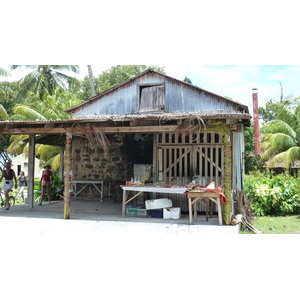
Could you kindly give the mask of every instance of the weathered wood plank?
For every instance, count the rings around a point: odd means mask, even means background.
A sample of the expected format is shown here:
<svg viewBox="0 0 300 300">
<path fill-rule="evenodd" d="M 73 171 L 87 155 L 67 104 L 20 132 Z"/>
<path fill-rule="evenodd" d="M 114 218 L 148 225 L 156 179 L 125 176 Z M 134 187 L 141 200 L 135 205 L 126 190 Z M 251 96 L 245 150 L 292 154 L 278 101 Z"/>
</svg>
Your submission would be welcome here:
<svg viewBox="0 0 300 300">
<path fill-rule="evenodd" d="M 65 134 L 68 132 L 72 132 L 73 135 L 80 135 L 82 132 L 82 128 L 80 129 L 75 126 L 74 127 L 64 128 L 60 127 L 54 128 L 48 128 L 44 127 L 38 128 L 32 127 L 28 128 L 24 127 L 20 128 L 12 128 L 0 129 L 0 134 L 14 135 L 47 134 Z M 118 127 L 120 126 L 114 127 L 99 127 L 93 126 L 103 133 L 111 134 L 120 133 L 148 133 L 167 132 L 176 130 L 177 125 L 167 125 L 165 126 L 130 126 Z M 92 129 L 86 128 L 87 131 L 92 131 Z"/>
</svg>

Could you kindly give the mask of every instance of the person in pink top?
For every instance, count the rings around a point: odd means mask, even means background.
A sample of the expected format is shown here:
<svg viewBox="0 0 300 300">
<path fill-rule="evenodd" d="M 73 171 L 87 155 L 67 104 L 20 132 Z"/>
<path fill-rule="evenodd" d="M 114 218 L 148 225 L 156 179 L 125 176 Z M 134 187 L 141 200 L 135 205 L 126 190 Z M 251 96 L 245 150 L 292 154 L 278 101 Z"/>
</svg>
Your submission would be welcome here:
<svg viewBox="0 0 300 300">
<path fill-rule="evenodd" d="M 41 192 L 41 196 L 39 205 L 42 205 L 42 201 L 44 197 L 45 193 L 45 190 L 47 190 L 47 195 L 49 203 L 51 202 L 51 197 L 50 192 L 52 184 L 53 176 L 53 174 L 51 170 L 51 166 L 48 164 L 43 168 L 46 170 L 43 170 L 40 182 L 42 190 Z"/>
</svg>

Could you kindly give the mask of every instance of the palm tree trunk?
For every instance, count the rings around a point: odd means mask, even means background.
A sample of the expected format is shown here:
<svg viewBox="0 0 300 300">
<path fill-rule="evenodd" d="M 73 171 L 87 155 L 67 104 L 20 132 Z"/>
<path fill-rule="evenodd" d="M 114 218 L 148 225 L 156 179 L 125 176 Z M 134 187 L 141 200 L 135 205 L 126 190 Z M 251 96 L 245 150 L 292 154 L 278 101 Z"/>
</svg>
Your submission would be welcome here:
<svg viewBox="0 0 300 300">
<path fill-rule="evenodd" d="M 92 96 L 96 95 L 95 88 L 94 79 L 91 66 L 92 65 L 88 65 L 88 71 L 90 83 L 91 90 Z"/>
</svg>

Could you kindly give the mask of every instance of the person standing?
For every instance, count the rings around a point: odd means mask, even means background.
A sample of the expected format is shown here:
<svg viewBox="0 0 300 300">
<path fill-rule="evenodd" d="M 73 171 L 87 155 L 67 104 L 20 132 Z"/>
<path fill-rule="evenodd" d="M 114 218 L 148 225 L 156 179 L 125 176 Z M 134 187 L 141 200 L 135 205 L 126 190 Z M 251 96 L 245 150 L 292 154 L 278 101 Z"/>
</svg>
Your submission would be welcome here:
<svg viewBox="0 0 300 300">
<path fill-rule="evenodd" d="M 51 170 L 51 167 L 48 163 L 44 168 L 44 170 L 43 170 L 40 182 L 42 190 L 41 193 L 41 197 L 39 205 L 42 205 L 42 201 L 44 197 L 45 191 L 46 190 L 49 203 L 51 203 L 51 197 L 50 193 L 53 179 L 53 174 Z"/>
<path fill-rule="evenodd" d="M 4 176 L 5 180 L 2 189 L 4 191 L 5 197 L 6 206 L 5 207 L 6 210 L 9 210 L 9 192 L 12 190 L 13 186 L 13 179 L 15 182 L 15 188 L 17 188 L 17 179 L 14 170 L 11 169 L 11 164 L 10 162 L 6 162 L 4 166 L 5 166 L 5 168 L 2 172 L 2 174 L 0 178 L 0 183 L 2 180 Z"/>
<path fill-rule="evenodd" d="M 19 176 L 18 177 L 19 185 L 20 189 L 17 196 L 18 198 L 22 198 L 23 203 L 24 201 L 24 190 L 27 185 L 27 179 L 25 175 L 24 171 L 21 171 Z"/>
</svg>

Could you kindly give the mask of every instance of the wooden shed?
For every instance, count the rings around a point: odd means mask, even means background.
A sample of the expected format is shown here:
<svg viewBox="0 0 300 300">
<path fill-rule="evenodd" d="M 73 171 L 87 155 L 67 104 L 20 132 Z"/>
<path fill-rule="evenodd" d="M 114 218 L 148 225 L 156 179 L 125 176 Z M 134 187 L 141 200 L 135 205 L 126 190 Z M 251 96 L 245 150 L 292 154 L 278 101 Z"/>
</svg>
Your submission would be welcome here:
<svg viewBox="0 0 300 300">
<path fill-rule="evenodd" d="M 31 144 L 35 144 L 35 134 L 40 134 L 39 139 L 48 139 L 53 135 L 60 136 L 50 143 L 61 144 L 62 140 L 66 147 L 65 166 L 65 218 L 69 218 L 70 190 L 70 176 L 72 172 L 72 180 L 88 179 L 98 179 L 109 182 L 113 185 L 123 184 L 133 176 L 133 165 L 138 164 L 149 164 L 153 166 L 153 181 L 168 184 L 173 180 L 179 185 L 184 185 L 193 180 L 199 180 L 203 185 L 213 181 L 218 185 L 224 185 L 226 198 L 230 199 L 233 191 L 242 189 L 244 158 L 244 139 L 243 128 L 250 125 L 250 116 L 248 107 L 190 84 L 152 70 L 148 70 L 132 78 L 67 110 L 72 116 L 72 120 L 61 120 L 41 122 L 0 122 L 0 134 L 31 134 Z M 229 200 L 224 208 L 225 214 L 225 222 L 228 223 L 232 209 L 232 204 Z M 183 203 L 180 199 L 175 200 Z"/>
</svg>

